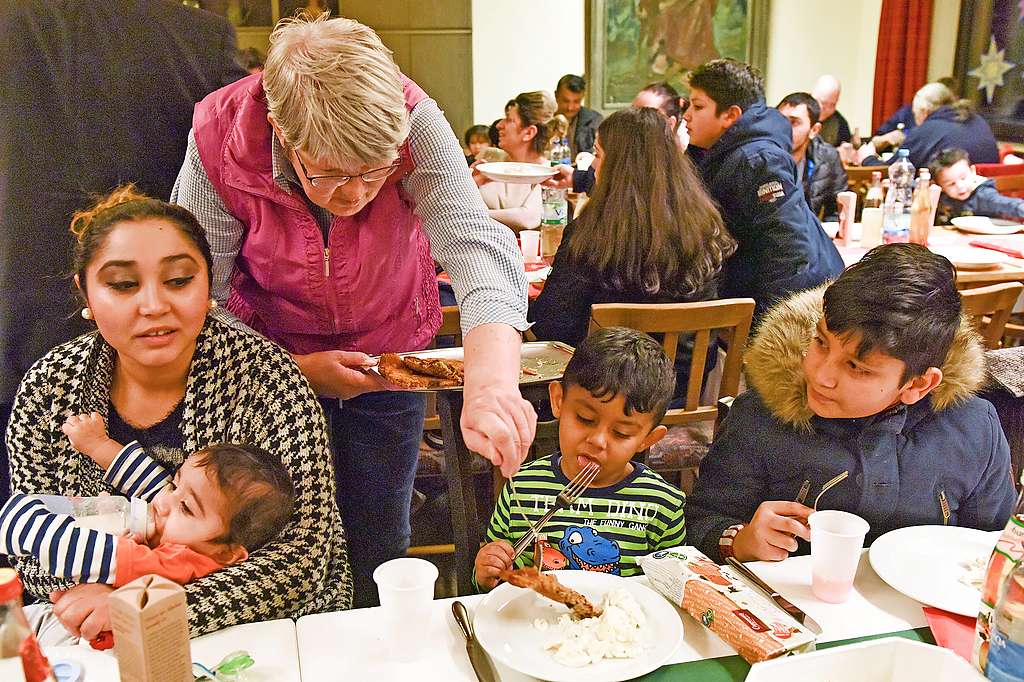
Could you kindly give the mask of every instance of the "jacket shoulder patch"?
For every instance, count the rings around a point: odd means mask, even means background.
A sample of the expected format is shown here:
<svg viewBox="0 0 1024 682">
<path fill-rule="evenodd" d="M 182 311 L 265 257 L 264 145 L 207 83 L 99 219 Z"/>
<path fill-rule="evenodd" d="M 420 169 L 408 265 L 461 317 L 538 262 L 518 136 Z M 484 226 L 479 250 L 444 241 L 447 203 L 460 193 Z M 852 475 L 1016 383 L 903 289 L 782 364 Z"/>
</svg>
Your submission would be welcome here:
<svg viewBox="0 0 1024 682">
<path fill-rule="evenodd" d="M 779 199 L 784 198 L 785 195 L 782 183 L 776 180 L 772 180 L 761 185 L 757 190 L 757 198 L 760 203 L 773 203 Z"/>
</svg>

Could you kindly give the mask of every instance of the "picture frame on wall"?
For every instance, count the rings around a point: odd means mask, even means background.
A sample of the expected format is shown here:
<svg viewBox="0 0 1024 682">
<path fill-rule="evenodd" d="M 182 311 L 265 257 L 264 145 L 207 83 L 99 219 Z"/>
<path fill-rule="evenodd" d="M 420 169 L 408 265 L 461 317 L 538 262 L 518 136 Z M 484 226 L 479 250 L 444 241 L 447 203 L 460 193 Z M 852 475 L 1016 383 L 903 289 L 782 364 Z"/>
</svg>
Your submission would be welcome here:
<svg viewBox="0 0 1024 682">
<path fill-rule="evenodd" d="M 953 76 L 959 85 L 959 95 L 973 102 L 976 110 L 989 124 L 997 140 L 1024 143 L 1024 6 L 1017 0 L 962 0 Z"/>
<path fill-rule="evenodd" d="M 690 70 L 711 59 L 729 57 L 750 63 L 763 71 L 767 60 L 769 0 L 593 0 L 587 3 L 587 97 L 589 106 L 605 113 L 628 107 L 636 93 L 652 82 L 666 81 L 682 93 L 687 92 L 685 77 Z"/>
</svg>

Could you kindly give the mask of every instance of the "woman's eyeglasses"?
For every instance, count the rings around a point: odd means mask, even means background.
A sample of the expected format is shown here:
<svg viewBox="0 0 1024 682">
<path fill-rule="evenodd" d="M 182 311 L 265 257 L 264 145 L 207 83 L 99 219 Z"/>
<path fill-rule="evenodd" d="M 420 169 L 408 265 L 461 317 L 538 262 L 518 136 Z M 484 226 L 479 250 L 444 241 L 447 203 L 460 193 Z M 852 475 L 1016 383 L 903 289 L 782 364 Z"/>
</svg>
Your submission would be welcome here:
<svg viewBox="0 0 1024 682">
<path fill-rule="evenodd" d="M 310 175 L 298 153 L 293 151 L 305 178 L 311 186 L 319 189 L 336 188 L 347 183 L 354 177 L 358 177 L 365 183 L 378 182 L 387 178 L 401 166 L 401 158 L 395 160 L 391 165 L 384 167 L 367 171 L 356 176 L 340 175 Z"/>
</svg>

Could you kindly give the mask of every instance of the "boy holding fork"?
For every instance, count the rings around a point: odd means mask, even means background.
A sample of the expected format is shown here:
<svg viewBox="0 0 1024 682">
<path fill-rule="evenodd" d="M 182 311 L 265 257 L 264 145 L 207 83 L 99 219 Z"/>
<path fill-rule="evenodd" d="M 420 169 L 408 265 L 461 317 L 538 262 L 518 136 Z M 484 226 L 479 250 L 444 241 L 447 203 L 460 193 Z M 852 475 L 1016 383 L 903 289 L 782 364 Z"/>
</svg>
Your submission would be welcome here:
<svg viewBox="0 0 1024 682">
<path fill-rule="evenodd" d="M 659 424 L 672 397 L 675 381 L 673 363 L 654 339 L 639 331 L 622 328 L 604 328 L 587 337 L 576 350 L 560 382 L 551 382 L 549 392 L 553 413 L 559 420 L 559 452 L 526 464 L 504 487 L 490 521 L 486 544 L 476 556 L 474 578 L 478 586 L 488 591 L 498 583 L 498 574 L 506 569 L 535 565 L 543 570 L 566 569 L 590 570 L 628 576 L 642 572 L 636 560 L 654 550 L 682 545 L 684 540 L 684 493 L 633 457 L 661 439 L 668 430 Z M 554 504 L 561 491 L 580 494 L 568 508 L 559 510 L 537 531 L 546 537 L 538 558 L 532 541 L 521 555 L 515 556 L 513 547 Z"/>
<path fill-rule="evenodd" d="M 808 515 L 827 482 L 847 471 L 847 477 L 822 495 L 817 507 L 854 512 L 869 522 L 868 542 L 896 528 L 926 524 L 956 525 L 986 530 L 1002 528 L 1013 507 L 1015 496 L 1009 469 L 1009 449 L 993 406 L 975 395 L 985 376 L 983 349 L 969 319 L 963 315 L 953 267 L 947 259 L 915 244 L 891 244 L 874 248 L 829 286 L 797 293 L 767 313 L 745 357 L 749 390 L 736 399 L 701 468 L 690 502 L 688 525 L 693 544 L 710 557 L 723 560 L 731 554 L 740 560 L 784 560 L 791 552 L 807 551 Z"/>
</svg>

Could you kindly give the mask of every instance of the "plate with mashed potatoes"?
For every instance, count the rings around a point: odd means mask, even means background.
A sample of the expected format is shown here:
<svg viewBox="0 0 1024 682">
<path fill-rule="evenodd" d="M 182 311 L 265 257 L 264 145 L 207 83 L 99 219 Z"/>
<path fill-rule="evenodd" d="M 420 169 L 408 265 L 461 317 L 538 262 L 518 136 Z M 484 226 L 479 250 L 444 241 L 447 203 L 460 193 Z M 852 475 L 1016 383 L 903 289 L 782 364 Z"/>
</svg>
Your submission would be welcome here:
<svg viewBox="0 0 1024 682">
<path fill-rule="evenodd" d="M 491 180 L 515 184 L 538 184 L 555 175 L 558 170 L 550 166 L 540 164 L 520 162 L 493 162 L 476 165 L 475 169 Z"/>
<path fill-rule="evenodd" d="M 553 682 L 585 680 L 589 682 L 613 682 L 632 679 L 657 669 L 667 661 L 683 639 L 682 620 L 677 610 L 663 597 L 643 583 L 610 574 L 575 570 L 555 571 L 560 583 L 581 593 L 600 609 L 601 616 L 579 620 L 572 617 L 569 608 L 530 590 L 503 583 L 490 592 L 475 611 L 474 628 L 481 644 L 494 659 L 521 673 Z"/>
</svg>

